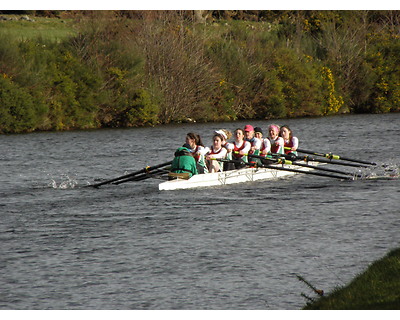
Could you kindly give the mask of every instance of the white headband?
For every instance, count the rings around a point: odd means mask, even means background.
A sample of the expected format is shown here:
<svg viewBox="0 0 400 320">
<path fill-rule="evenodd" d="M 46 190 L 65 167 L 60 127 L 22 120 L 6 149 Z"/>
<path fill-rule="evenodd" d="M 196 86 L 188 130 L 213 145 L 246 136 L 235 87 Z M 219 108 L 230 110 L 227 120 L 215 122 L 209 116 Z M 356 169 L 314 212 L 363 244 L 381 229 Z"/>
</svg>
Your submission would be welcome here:
<svg viewBox="0 0 400 320">
<path fill-rule="evenodd" d="M 216 134 L 222 135 L 225 139 L 226 140 L 227 140 L 227 136 L 224 131 L 220 130 L 215 131 Z"/>
</svg>

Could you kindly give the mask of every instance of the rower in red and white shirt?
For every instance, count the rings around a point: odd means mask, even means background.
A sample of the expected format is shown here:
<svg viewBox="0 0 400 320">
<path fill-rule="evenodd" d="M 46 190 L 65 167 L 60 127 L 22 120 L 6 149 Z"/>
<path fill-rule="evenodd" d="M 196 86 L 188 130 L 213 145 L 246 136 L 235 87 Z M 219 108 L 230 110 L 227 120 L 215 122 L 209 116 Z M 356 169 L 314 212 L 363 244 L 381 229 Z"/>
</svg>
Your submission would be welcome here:
<svg viewBox="0 0 400 320">
<path fill-rule="evenodd" d="M 213 133 L 221 134 L 219 135 L 223 138 L 222 143 L 222 147 L 224 147 L 227 151 L 226 159 L 228 160 L 232 160 L 232 152 L 234 148 L 234 144 L 228 141 L 232 136 L 232 132 L 226 129 L 221 129 L 216 131 Z M 234 169 L 234 164 L 230 162 L 224 162 L 223 165 L 223 170 L 221 171 L 226 171 Z"/>
<path fill-rule="evenodd" d="M 279 126 L 275 124 L 271 124 L 268 128 L 268 138 L 271 144 L 271 153 L 285 154 L 284 153 L 284 140 L 283 138 L 279 136 L 280 128 Z"/>
<path fill-rule="evenodd" d="M 233 160 L 241 160 L 245 163 L 235 163 L 235 168 L 238 169 L 244 167 L 245 165 L 248 161 L 247 154 L 249 153 L 251 146 L 250 142 L 244 140 L 244 130 L 240 128 L 239 128 L 234 131 L 235 140 L 233 144 L 233 149 L 232 156 Z"/>
<path fill-rule="evenodd" d="M 284 150 L 286 154 L 293 153 L 297 155 L 296 151 L 298 147 L 299 143 L 299 141 L 297 137 L 293 136 L 292 130 L 286 125 L 285 125 L 280 128 L 280 135 L 284 140 Z"/>
<path fill-rule="evenodd" d="M 227 155 L 227 148 L 222 145 L 225 140 L 226 142 L 226 135 L 222 132 L 216 132 L 213 137 L 213 144 L 210 148 L 210 150 L 206 156 L 206 161 L 209 174 L 210 173 L 223 171 L 223 164 L 220 160 L 219 162 L 218 159 L 225 159 Z"/>
<path fill-rule="evenodd" d="M 271 144 L 268 138 L 263 138 L 263 132 L 261 128 L 259 127 L 257 127 L 253 130 L 255 130 L 255 137 L 259 139 L 261 142 L 260 151 L 260 155 L 266 156 L 271 150 Z"/>
</svg>

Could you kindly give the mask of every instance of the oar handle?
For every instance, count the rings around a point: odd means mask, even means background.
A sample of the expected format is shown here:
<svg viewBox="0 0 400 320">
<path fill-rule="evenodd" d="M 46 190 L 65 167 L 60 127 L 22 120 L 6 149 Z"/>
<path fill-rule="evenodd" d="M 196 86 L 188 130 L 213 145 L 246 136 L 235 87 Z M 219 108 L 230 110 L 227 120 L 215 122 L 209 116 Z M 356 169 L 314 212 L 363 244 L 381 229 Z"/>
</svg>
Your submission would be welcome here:
<svg viewBox="0 0 400 320">
<path fill-rule="evenodd" d="M 340 156 L 332 154 L 333 153 L 321 153 L 307 150 L 303 149 L 297 149 L 296 151 L 304 153 L 311 154 L 327 158 L 331 160 L 339 160 L 340 158 Z M 288 147 L 287 147 L 284 148 L 287 150 L 292 149 Z"/>
<path fill-rule="evenodd" d="M 255 158 L 263 160 L 267 160 L 272 161 L 278 164 L 288 164 L 288 165 L 292 164 L 292 161 L 290 159 L 282 158 L 283 155 L 277 154 L 269 154 L 264 156 L 256 155 L 249 154 L 248 157 L 251 158 Z M 276 158 L 272 158 L 272 156 L 276 156 L 277 157 Z M 279 155 L 279 158 L 277 158 L 278 157 Z"/>
<path fill-rule="evenodd" d="M 209 160 L 215 160 L 223 162 L 234 163 L 242 163 L 246 164 L 246 162 L 243 162 L 245 161 L 238 159 L 239 160 L 231 159 L 233 160 L 226 159 L 222 159 L 212 158 Z"/>
</svg>

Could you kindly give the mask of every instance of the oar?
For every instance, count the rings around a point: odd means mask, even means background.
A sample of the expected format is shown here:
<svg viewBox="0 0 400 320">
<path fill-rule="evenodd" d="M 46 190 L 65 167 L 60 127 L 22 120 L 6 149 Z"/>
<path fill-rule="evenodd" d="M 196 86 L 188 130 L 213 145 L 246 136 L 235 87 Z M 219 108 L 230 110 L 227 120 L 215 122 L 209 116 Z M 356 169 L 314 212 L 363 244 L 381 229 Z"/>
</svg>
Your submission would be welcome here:
<svg viewBox="0 0 400 320">
<path fill-rule="evenodd" d="M 277 157 L 281 157 L 283 156 L 286 160 L 290 160 L 293 165 L 297 165 L 298 166 L 312 168 L 317 170 L 336 173 L 353 176 L 362 177 L 362 175 L 357 173 L 354 173 L 327 168 L 297 162 L 295 160 L 300 159 L 298 160 L 303 160 L 303 158 L 295 156 L 294 154 L 289 155 L 275 154 L 269 154 L 272 156 Z M 249 157 L 251 157 L 270 160 L 270 159 L 260 156 L 249 155 Z M 330 163 L 329 161 L 325 161 L 326 163 Z M 351 166 L 355 166 L 359 167 L 358 165 L 353 165 Z M 310 160 L 308 161 L 314 161 L 314 159 Z M 288 164 L 288 161 L 284 163 Z"/>
<path fill-rule="evenodd" d="M 302 173 L 315 175 L 333 178 L 349 180 L 354 180 L 351 173 L 337 171 L 336 173 L 340 173 L 345 174 L 347 175 L 345 176 L 332 175 L 319 172 L 312 172 L 289 168 L 285 167 L 281 167 L 264 164 L 258 166 L 272 169 L 285 171 Z M 291 164 L 298 165 L 298 163 L 295 163 L 289 160 L 280 158 L 276 159 L 271 158 L 273 159 L 262 157 L 264 156 L 249 155 L 249 157 L 258 158 L 265 160 L 274 162 L 278 164 L 285 164 L 289 165 Z M 237 162 L 241 160 L 234 160 L 218 159 L 219 161 L 232 162 Z M 317 169 L 321 169 L 319 167 L 308 165 L 303 165 L 301 166 L 308 167 Z M 253 165 L 254 164 L 248 163 L 246 163 L 243 161 L 240 162 L 244 163 L 249 166 Z M 323 170 L 326 171 L 331 171 L 330 170 L 326 169 L 328 170 Z"/>
<path fill-rule="evenodd" d="M 298 160 L 302 160 L 306 162 L 318 162 L 336 165 L 355 167 L 359 168 L 360 167 L 369 167 L 365 165 L 348 163 L 322 159 L 317 159 L 313 157 L 309 156 L 304 156 L 304 157 L 293 155 L 295 154 L 282 154 L 270 153 L 266 156 L 252 155 L 248 155 L 249 158 L 258 158 L 260 159 L 274 162 L 283 163 L 282 160 L 279 162 L 279 159 L 285 158 L 287 160 L 294 161 Z M 287 161 L 286 164 L 288 164 Z"/>
<path fill-rule="evenodd" d="M 268 161 L 272 163 L 285 164 L 292 164 L 292 162 L 288 160 L 282 158 L 274 157 L 276 158 L 261 156 L 256 155 L 244 154 L 248 156 L 248 158 L 257 158 Z M 246 162 L 241 159 L 237 160 L 233 160 L 221 159 L 211 158 L 211 160 L 216 160 L 224 162 L 239 163 L 246 164 L 244 165 L 251 166 L 255 166 L 255 164 L 254 163 Z"/>
<path fill-rule="evenodd" d="M 142 173 L 149 172 L 156 169 L 170 165 L 172 162 L 173 161 L 169 161 L 158 165 L 151 166 L 148 166 L 142 169 L 132 173 L 128 174 L 112 179 L 95 184 L 89 186 L 97 188 L 98 187 L 102 185 L 108 184 L 113 182 L 131 177 Z"/>
<path fill-rule="evenodd" d="M 250 157 L 259 158 L 267 161 L 267 162 L 279 164 L 286 164 L 291 165 L 292 163 L 292 161 L 282 158 L 266 158 L 262 156 L 250 155 L 248 156 Z M 225 162 L 240 163 L 247 165 L 245 166 L 253 167 L 257 166 L 257 164 L 243 161 L 244 160 L 235 160 L 219 159 L 211 158 L 211 160 L 216 160 Z"/>
<path fill-rule="evenodd" d="M 242 160 L 238 160 L 232 159 L 232 160 L 220 158 L 210 158 L 210 160 L 214 160 L 224 162 L 231 163 L 246 164 L 247 164 L 246 162 Z"/>
<path fill-rule="evenodd" d="M 223 162 L 233 163 L 237 163 L 247 165 L 245 166 L 254 167 L 258 164 L 246 162 L 242 160 L 232 160 L 224 159 L 210 158 L 210 160 L 215 160 Z M 278 159 L 269 158 L 265 158 L 260 156 L 256 156 L 254 157 L 259 157 L 262 159 L 263 159 L 272 163 L 283 164 L 292 164 L 292 162 L 288 160 L 280 158 Z"/>
<path fill-rule="evenodd" d="M 353 162 L 366 164 L 371 165 L 376 165 L 376 163 L 363 160 L 359 160 L 345 157 L 337 155 L 335 155 L 331 153 L 323 153 L 312 151 L 301 149 L 297 149 L 298 152 L 320 156 L 327 158 L 331 160 L 333 159 L 336 160 L 343 160 Z M 285 149 L 288 149 L 286 146 Z"/>
<path fill-rule="evenodd" d="M 351 176 L 355 176 L 359 178 L 360 178 L 364 175 L 358 173 L 354 173 L 338 170 L 317 166 L 306 164 L 301 163 L 294 161 L 296 162 L 292 162 L 293 165 L 295 165 L 303 167 L 311 168 L 322 171 L 330 172 L 347 175 Z"/>
<path fill-rule="evenodd" d="M 291 155 L 290 159 L 285 158 L 285 161 L 279 161 L 279 158 L 275 160 L 275 162 L 285 164 L 291 164 L 303 167 L 311 168 L 317 170 L 329 172 L 342 174 L 352 176 L 362 177 L 362 175 L 360 174 L 342 171 L 334 169 L 327 168 L 301 163 L 294 161 L 289 161 L 293 159 L 293 158 L 296 159 L 297 157 L 293 155 Z M 265 160 L 274 161 L 274 160 L 275 159 L 271 159 L 261 156 L 253 155 L 249 155 L 249 157 L 251 157 Z M 271 154 L 269 155 L 276 156 L 282 156 L 284 155 L 278 154 Z"/>
<path fill-rule="evenodd" d="M 159 170 L 154 170 L 150 172 L 143 173 L 139 175 L 138 175 L 114 182 L 113 183 L 114 185 L 118 185 L 124 183 L 134 181 L 140 181 L 148 179 L 153 177 L 157 174 L 161 173 L 165 173 L 169 172 L 169 170 L 161 169 L 157 169 Z"/>
<path fill-rule="evenodd" d="M 330 164 L 335 165 L 347 166 L 361 168 L 359 167 L 367 168 L 368 166 L 360 164 L 356 164 L 343 162 L 338 161 L 321 159 L 312 157 L 313 156 L 297 156 L 293 154 L 271 154 L 274 155 L 278 155 L 292 161 L 298 160 L 302 160 L 306 162 L 318 162 Z"/>
<path fill-rule="evenodd" d="M 268 165 L 262 165 L 262 167 L 268 168 L 276 170 L 286 171 L 293 172 L 308 174 L 321 176 L 339 179 L 344 180 L 353 180 L 355 179 L 349 176 L 341 176 L 328 174 L 320 172 L 306 171 L 295 169 L 283 167 Z"/>
</svg>

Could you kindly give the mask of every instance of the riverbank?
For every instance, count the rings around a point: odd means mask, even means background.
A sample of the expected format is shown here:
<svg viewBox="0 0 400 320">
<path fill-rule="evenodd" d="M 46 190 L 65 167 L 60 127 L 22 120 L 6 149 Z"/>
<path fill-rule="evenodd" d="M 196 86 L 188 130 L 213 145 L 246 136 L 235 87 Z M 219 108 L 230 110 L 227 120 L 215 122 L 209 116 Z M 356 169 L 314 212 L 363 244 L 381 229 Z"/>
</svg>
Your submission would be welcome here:
<svg viewBox="0 0 400 320">
<path fill-rule="evenodd" d="M 211 122 L 245 120 L 265 120 L 333 115 L 347 113 L 379 113 L 400 112 L 399 73 L 395 67 L 399 65 L 400 39 L 394 29 L 384 21 L 395 21 L 397 12 L 359 11 L 215 11 L 203 12 L 203 19 L 197 19 L 193 11 L 105 11 L 22 12 L 18 15 L 0 11 L 0 133 L 153 126 L 160 124 L 191 122 Z"/>
<path fill-rule="evenodd" d="M 306 310 L 396 310 L 400 309 L 400 248 L 391 251 L 383 258 L 371 264 L 364 272 L 359 275 L 345 287 L 339 288 L 327 296 L 324 296 L 302 308 Z"/>
</svg>

